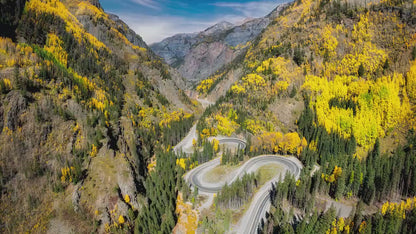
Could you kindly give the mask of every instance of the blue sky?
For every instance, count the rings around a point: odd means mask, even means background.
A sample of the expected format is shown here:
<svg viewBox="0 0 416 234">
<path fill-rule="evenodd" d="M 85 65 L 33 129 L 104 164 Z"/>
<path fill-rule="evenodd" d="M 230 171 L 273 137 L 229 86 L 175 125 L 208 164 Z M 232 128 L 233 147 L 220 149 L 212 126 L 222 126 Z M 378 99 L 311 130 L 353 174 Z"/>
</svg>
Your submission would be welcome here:
<svg viewBox="0 0 416 234">
<path fill-rule="evenodd" d="M 116 14 L 124 21 L 149 44 L 160 41 L 165 38 L 178 33 L 198 32 L 223 20 L 233 23 L 238 23 L 247 18 L 261 17 L 271 12 L 278 4 L 287 0 L 245 0 L 241 1 L 227 0 L 222 1 L 204 0 L 136 0 L 100 0 L 101 4 L 105 11 Z"/>
</svg>

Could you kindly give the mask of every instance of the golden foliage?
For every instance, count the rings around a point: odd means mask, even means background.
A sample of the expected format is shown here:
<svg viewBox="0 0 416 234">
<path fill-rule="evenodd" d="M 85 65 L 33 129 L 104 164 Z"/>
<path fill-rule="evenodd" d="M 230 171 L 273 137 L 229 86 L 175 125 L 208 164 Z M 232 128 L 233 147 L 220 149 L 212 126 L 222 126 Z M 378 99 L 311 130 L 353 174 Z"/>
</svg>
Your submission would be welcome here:
<svg viewBox="0 0 416 234">
<path fill-rule="evenodd" d="M 302 152 L 302 150 L 307 144 L 305 145 L 306 139 L 300 139 L 298 132 L 288 133 L 284 135 L 279 132 L 265 132 L 258 137 L 257 136 L 253 142 L 253 146 L 256 151 L 261 150 L 277 153 L 284 153 L 298 155 Z"/>
<path fill-rule="evenodd" d="M 235 132 L 235 131 L 239 126 L 234 120 L 221 114 L 217 114 L 214 118 L 217 122 L 217 128 L 220 134 L 226 135 L 227 136 L 231 136 L 231 134 Z M 236 117 L 235 119 L 237 119 Z"/>
<path fill-rule="evenodd" d="M 97 154 L 97 148 L 93 143 L 92 145 L 92 149 L 91 147 L 90 155 L 91 157 L 95 157 Z"/>
<path fill-rule="evenodd" d="M 207 93 L 208 89 L 211 87 L 214 82 L 214 80 L 212 79 L 208 79 L 201 81 L 201 82 L 199 86 L 197 86 L 197 91 L 200 93 Z"/>
<path fill-rule="evenodd" d="M 339 219 L 335 218 L 331 225 L 331 226 L 326 232 L 326 234 L 333 234 L 342 233 L 346 233 L 348 234 L 350 229 L 349 226 L 351 224 L 346 225 L 343 217 L 337 218 Z"/>
<path fill-rule="evenodd" d="M 179 192 L 178 195 L 176 202 L 176 213 L 178 214 L 178 218 L 177 227 L 178 228 L 184 231 L 185 233 L 190 234 L 196 233 L 196 232 L 198 225 L 198 213 L 197 211 L 192 209 L 192 205 L 184 202 L 183 199 L 182 193 Z"/>
<path fill-rule="evenodd" d="M 176 164 L 183 168 L 184 169 L 186 169 L 186 162 L 185 164 L 186 159 L 184 158 L 180 158 L 176 160 Z"/>
<path fill-rule="evenodd" d="M 257 135 L 262 133 L 267 130 L 266 129 L 265 127 L 266 123 L 264 121 L 249 119 L 247 119 L 244 124 L 246 125 L 246 129 L 255 135 Z"/>
<path fill-rule="evenodd" d="M 121 214 L 118 219 L 118 223 L 120 224 L 124 224 L 125 222 L 125 220 L 123 216 Z"/>
<path fill-rule="evenodd" d="M 273 58 L 269 58 L 263 61 L 257 66 L 260 61 L 253 62 L 247 62 L 247 66 L 251 68 L 256 68 L 254 73 L 251 73 L 243 77 L 242 80 L 234 84 L 231 88 L 231 92 L 235 94 L 246 94 L 249 102 L 267 101 L 287 90 L 290 84 L 300 79 L 302 73 L 302 69 L 294 64 L 289 60 L 282 57 Z"/>
<path fill-rule="evenodd" d="M 161 114 L 160 110 L 152 108 L 153 107 L 145 107 L 139 111 L 138 116 L 140 120 L 138 124 L 140 127 L 151 130 L 151 129 L 155 128 L 151 125 L 153 124 L 152 118 L 153 120 L 153 117 Z"/>
<path fill-rule="evenodd" d="M 152 157 L 151 160 L 152 161 L 148 164 L 147 168 L 149 173 L 155 170 L 156 165 L 157 161 L 156 162 L 156 157 Z"/>
<path fill-rule="evenodd" d="M 7 78 L 2 79 L 4 80 L 0 80 L 0 89 L 9 90 L 13 89 L 12 88 L 12 85 L 10 80 Z"/>
<path fill-rule="evenodd" d="M 210 77 L 200 82 L 196 89 L 200 94 L 207 94 L 207 93 L 212 86 L 217 80 L 223 76 L 224 76 L 225 72 L 222 73 L 218 74 L 217 74 Z"/>
<path fill-rule="evenodd" d="M 25 44 L 15 44 L 12 40 L 8 38 L 4 38 L 0 37 L 0 68 L 12 67 L 17 64 L 20 68 L 36 65 L 37 57 L 35 53 L 33 53 L 33 48 Z M 29 68 L 28 71 L 30 75 L 33 73 L 33 68 Z"/>
<path fill-rule="evenodd" d="M 126 194 L 124 198 L 125 202 L 128 203 L 130 202 L 130 198 L 128 194 Z"/>
<path fill-rule="evenodd" d="M 37 14 L 41 14 L 45 13 L 57 16 L 64 20 L 66 24 L 66 31 L 72 33 L 74 36 L 80 43 L 84 41 L 94 46 L 95 49 L 104 49 L 110 52 L 110 50 L 100 41 L 92 35 L 84 30 L 82 24 L 78 21 L 76 17 L 70 13 L 63 3 L 58 0 L 32 0 L 27 2 L 26 6 L 26 10 L 30 10 Z M 98 58 L 98 54 L 94 50 L 96 58 Z"/>
<path fill-rule="evenodd" d="M 219 141 L 217 139 L 213 139 L 212 144 L 213 144 L 213 148 L 215 152 L 218 152 L 219 148 Z"/>
<path fill-rule="evenodd" d="M 244 87 L 237 84 L 236 84 L 231 87 L 231 91 L 236 94 L 238 94 L 242 93 L 242 94 L 246 93 L 246 89 Z"/>
<path fill-rule="evenodd" d="M 337 166 L 336 165 L 331 175 L 327 175 L 323 173 L 322 173 L 321 177 L 323 177 L 321 178 L 328 182 L 331 183 L 335 182 L 341 175 L 342 173 L 342 168 Z"/>
<path fill-rule="evenodd" d="M 409 71 L 407 74 L 407 84 L 406 88 L 407 92 L 408 95 L 411 100 L 416 100 L 416 61 L 412 61 L 414 62 L 411 62 L 411 66 Z"/>
<path fill-rule="evenodd" d="M 184 170 L 196 168 L 194 167 L 198 166 L 198 162 L 196 161 L 191 164 L 189 164 L 191 161 L 191 159 L 187 158 L 178 158 L 176 161 L 176 165 L 177 165 L 184 169 Z M 187 168 L 187 163 L 190 166 L 188 167 Z"/>
<path fill-rule="evenodd" d="M 209 129 L 206 129 L 206 128 L 201 131 L 203 132 L 200 132 L 200 136 L 202 139 L 206 139 L 208 137 L 212 136 L 216 136 L 218 133 L 217 129 L 216 129 L 213 127 Z"/>
<path fill-rule="evenodd" d="M 168 128 L 172 127 L 169 125 L 173 122 L 177 122 L 181 120 L 182 119 L 187 119 L 192 118 L 193 115 L 189 113 L 184 112 L 182 109 L 177 110 L 179 111 L 174 111 L 170 113 L 165 112 L 165 113 L 162 114 L 162 119 L 159 123 L 159 125 L 162 129 L 162 127 Z"/>
<path fill-rule="evenodd" d="M 68 57 L 67 53 L 63 48 L 63 42 L 56 34 L 50 33 L 49 32 L 46 43 L 44 47 L 45 50 L 53 55 L 60 63 L 66 67 L 67 65 L 67 57 Z"/>
<path fill-rule="evenodd" d="M 68 182 L 72 182 L 73 178 L 73 174 L 75 170 L 76 169 L 72 166 L 70 167 L 66 166 L 68 167 L 61 168 L 61 182 L 63 183 Z"/>
<path fill-rule="evenodd" d="M 266 85 L 264 78 L 259 75 L 255 74 L 248 74 L 248 75 L 242 78 L 243 84 L 243 86 L 249 88 L 253 90 L 257 90 L 258 88 L 263 87 Z"/>
<path fill-rule="evenodd" d="M 86 85 L 90 90 L 94 90 L 94 97 L 90 99 L 89 104 L 89 108 L 94 108 L 98 110 L 103 113 L 105 113 L 105 111 L 108 107 L 113 106 L 113 104 L 107 97 L 107 93 L 103 90 L 100 88 L 96 87 L 96 84 L 88 80 L 88 78 L 78 76 L 82 83 L 86 84 Z M 106 116 L 108 119 L 108 114 Z"/>
<path fill-rule="evenodd" d="M 322 77 L 312 76 L 308 75 L 303 86 L 304 89 L 311 91 L 315 99 L 310 105 L 315 109 L 318 119 L 319 124 L 323 125 L 328 132 L 334 131 L 339 133 L 346 138 L 354 135 L 358 144 L 367 148 L 373 145 L 377 137 L 384 137 L 389 129 L 393 128 L 405 119 L 410 111 L 410 106 L 405 92 L 403 92 L 404 82 L 403 76 L 399 74 L 393 74 L 393 76 L 384 76 L 374 81 L 370 80 L 366 80 L 352 76 L 337 76 L 332 80 Z M 352 107 L 346 108 L 342 108 L 335 106 L 330 106 L 330 101 L 334 99 L 340 99 L 349 100 L 356 105 L 355 115 Z"/>
<path fill-rule="evenodd" d="M 108 19 L 108 16 L 101 10 L 87 1 L 80 1 L 78 4 L 78 8 L 76 13 L 74 14 L 79 15 L 88 15 L 92 16 L 96 18 Z"/>
<path fill-rule="evenodd" d="M 373 34 L 374 34 L 373 25 L 369 19 L 368 13 L 360 15 L 360 20 L 354 26 L 351 32 L 352 38 L 351 42 L 348 42 L 348 53 L 345 54 L 341 60 L 332 61 L 326 65 L 325 75 L 333 74 L 344 75 L 357 75 L 360 66 L 363 66 L 365 74 L 371 76 L 377 71 L 381 69 L 387 58 L 387 54 L 384 50 L 380 49 L 372 42 Z"/>
<path fill-rule="evenodd" d="M 414 198 L 409 198 L 405 200 L 407 201 L 402 201 L 399 203 L 388 202 L 388 201 L 383 204 L 381 208 L 381 213 L 383 216 L 388 214 L 397 217 L 404 219 L 406 218 L 406 212 L 411 211 L 415 209 L 416 199 L 416 197 L 412 197 Z"/>
</svg>

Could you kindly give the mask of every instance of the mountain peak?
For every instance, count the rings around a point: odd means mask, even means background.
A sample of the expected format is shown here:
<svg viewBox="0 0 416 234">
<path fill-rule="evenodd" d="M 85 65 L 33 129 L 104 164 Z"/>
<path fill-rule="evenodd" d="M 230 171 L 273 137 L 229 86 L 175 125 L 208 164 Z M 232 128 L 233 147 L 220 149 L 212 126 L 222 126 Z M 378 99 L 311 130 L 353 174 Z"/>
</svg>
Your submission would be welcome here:
<svg viewBox="0 0 416 234">
<path fill-rule="evenodd" d="M 227 30 L 233 27 L 235 25 L 231 23 L 226 21 L 222 21 L 208 28 L 202 32 L 202 34 L 207 35 L 217 33 L 222 31 Z"/>
</svg>

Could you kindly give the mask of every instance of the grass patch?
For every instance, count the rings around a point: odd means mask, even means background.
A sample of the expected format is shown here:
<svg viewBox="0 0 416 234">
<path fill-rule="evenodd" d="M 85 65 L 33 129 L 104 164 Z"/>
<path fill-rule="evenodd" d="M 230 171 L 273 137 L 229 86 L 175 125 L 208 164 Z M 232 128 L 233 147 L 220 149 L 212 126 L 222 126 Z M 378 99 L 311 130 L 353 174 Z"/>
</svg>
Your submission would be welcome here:
<svg viewBox="0 0 416 234">
<path fill-rule="evenodd" d="M 257 171 L 258 174 L 259 172 L 259 185 L 260 187 L 268 181 L 270 180 L 277 175 L 282 172 L 282 166 L 275 164 L 271 164 L 269 165 L 265 165 L 260 167 Z"/>
<path fill-rule="evenodd" d="M 239 167 L 239 165 L 219 165 L 211 170 L 205 174 L 204 179 L 206 182 L 211 183 L 215 183 L 224 180 L 225 176 Z"/>
</svg>

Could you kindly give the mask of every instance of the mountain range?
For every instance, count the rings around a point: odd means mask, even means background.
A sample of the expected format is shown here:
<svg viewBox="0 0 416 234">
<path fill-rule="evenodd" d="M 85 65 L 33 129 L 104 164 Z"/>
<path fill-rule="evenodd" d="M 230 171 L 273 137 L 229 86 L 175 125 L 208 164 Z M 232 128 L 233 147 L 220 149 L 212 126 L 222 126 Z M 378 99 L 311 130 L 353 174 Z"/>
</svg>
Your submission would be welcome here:
<svg viewBox="0 0 416 234">
<path fill-rule="evenodd" d="M 416 10 L 414 1 L 350 1 L 300 0 L 280 5 L 265 17 L 246 20 L 238 24 L 220 22 L 201 32 L 176 35 L 149 46 L 116 15 L 106 13 L 98 0 L 0 0 L 0 233 L 229 233 L 255 230 L 259 233 L 416 233 L 416 227 L 416 117 Z"/>
<path fill-rule="evenodd" d="M 273 20 L 285 7 L 288 4 L 281 4 L 265 17 L 252 19 L 248 19 L 237 25 L 224 21 L 218 23 L 201 32 L 184 34 L 178 34 L 160 41 L 149 46 L 158 55 L 164 59 L 166 63 L 177 69 L 182 76 L 191 84 L 195 84 L 202 80 L 207 78 L 212 75 L 221 68 L 231 62 L 240 55 L 244 54 L 247 48 L 250 44 Z"/>
</svg>

